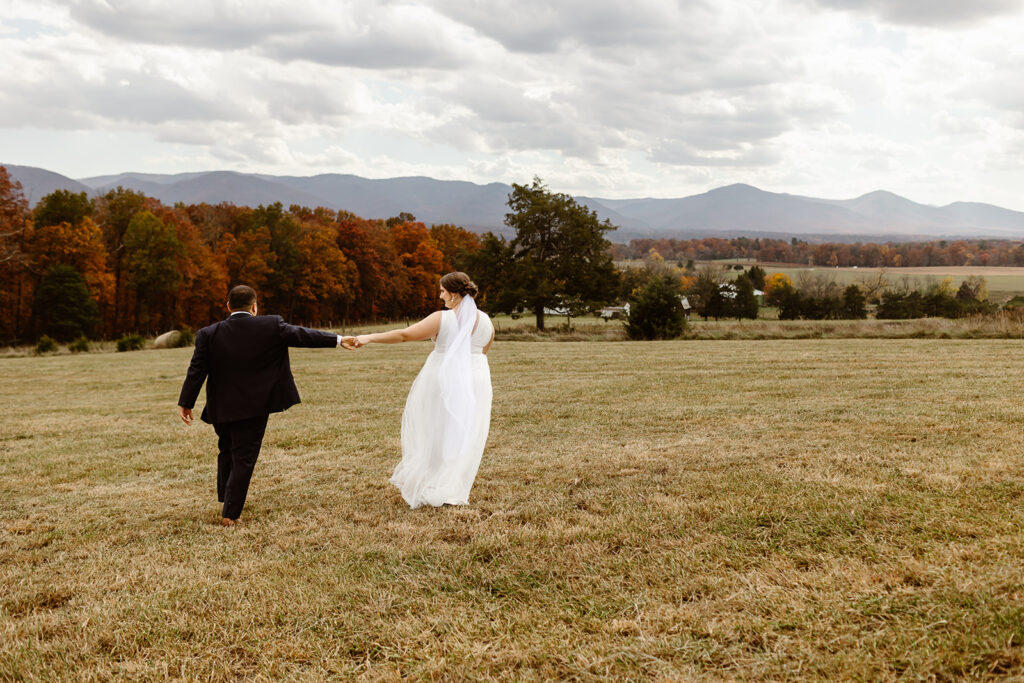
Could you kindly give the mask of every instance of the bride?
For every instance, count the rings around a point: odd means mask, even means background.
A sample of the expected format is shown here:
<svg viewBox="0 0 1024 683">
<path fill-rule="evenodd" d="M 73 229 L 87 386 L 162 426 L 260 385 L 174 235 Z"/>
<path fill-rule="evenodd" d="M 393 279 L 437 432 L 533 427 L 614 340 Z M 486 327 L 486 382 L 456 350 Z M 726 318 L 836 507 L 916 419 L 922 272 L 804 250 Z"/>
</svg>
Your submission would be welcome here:
<svg viewBox="0 0 1024 683">
<path fill-rule="evenodd" d="M 374 343 L 387 344 L 430 339 L 435 339 L 435 346 L 412 385 L 405 406 L 401 430 L 402 458 L 389 481 L 397 487 L 410 507 L 467 504 L 488 435 L 492 397 L 489 367 L 486 355 L 493 341 L 494 329 L 489 317 L 477 309 L 474 301 L 479 289 L 464 272 L 452 272 L 440 279 L 440 297 L 447 310 L 436 312 L 408 328 L 356 337 L 358 346 Z"/>
</svg>

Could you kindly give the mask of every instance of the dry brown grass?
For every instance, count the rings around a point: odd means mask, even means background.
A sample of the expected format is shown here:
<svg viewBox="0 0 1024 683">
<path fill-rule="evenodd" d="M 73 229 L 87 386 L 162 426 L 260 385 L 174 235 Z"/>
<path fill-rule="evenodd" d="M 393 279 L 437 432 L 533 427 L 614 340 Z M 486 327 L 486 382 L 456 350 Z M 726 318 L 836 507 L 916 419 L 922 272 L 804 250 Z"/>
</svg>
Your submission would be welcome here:
<svg viewBox="0 0 1024 683">
<path fill-rule="evenodd" d="M 498 343 L 491 354 L 496 400 L 491 437 L 469 507 L 409 511 L 386 480 L 398 457 L 399 418 L 406 391 L 428 350 L 422 343 L 352 352 L 295 351 L 292 359 L 305 403 L 273 418 L 240 529 L 217 527 L 212 429 L 181 426 L 173 409 L 189 350 L 4 359 L 0 363 L 0 680 L 209 679 L 463 678 L 478 679 L 949 679 L 1024 676 L 1024 476 L 1021 342 L 1012 340 L 853 339 L 634 343 Z"/>
</svg>

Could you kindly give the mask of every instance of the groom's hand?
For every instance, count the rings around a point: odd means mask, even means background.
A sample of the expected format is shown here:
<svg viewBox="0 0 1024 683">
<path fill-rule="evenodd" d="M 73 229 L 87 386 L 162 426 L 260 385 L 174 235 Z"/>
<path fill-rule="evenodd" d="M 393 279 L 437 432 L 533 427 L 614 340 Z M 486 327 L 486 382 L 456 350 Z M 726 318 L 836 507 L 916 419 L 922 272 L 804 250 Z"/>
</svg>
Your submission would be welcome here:
<svg viewBox="0 0 1024 683">
<path fill-rule="evenodd" d="M 341 338 L 341 346 L 347 350 L 353 350 L 359 348 L 360 345 L 357 342 L 356 338 L 351 336 L 347 336 Z"/>
<path fill-rule="evenodd" d="M 190 425 L 193 421 L 193 417 L 192 410 L 178 405 L 181 418 L 186 425 Z"/>
</svg>

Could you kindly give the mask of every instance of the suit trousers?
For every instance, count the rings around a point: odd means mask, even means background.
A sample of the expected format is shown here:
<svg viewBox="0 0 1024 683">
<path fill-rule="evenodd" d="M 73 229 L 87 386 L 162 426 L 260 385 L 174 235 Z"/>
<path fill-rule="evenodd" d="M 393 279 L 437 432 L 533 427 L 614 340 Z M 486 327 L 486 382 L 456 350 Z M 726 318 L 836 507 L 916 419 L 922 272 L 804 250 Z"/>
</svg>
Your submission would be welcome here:
<svg viewBox="0 0 1024 683">
<path fill-rule="evenodd" d="M 261 447 L 269 415 L 263 415 L 243 420 L 214 424 L 214 428 L 217 435 L 219 448 L 217 486 L 218 500 L 223 503 L 222 517 L 236 520 L 240 517 L 245 501 L 253 472 Z"/>
</svg>

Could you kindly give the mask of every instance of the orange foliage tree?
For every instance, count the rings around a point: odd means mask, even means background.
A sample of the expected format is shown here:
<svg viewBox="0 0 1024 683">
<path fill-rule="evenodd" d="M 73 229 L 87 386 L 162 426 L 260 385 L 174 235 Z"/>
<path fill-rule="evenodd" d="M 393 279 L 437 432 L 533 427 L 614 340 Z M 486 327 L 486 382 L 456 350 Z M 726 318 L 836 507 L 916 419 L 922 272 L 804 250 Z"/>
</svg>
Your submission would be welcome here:
<svg viewBox="0 0 1024 683">
<path fill-rule="evenodd" d="M 438 248 L 423 223 L 416 222 L 398 223 L 391 227 L 391 238 L 404 271 L 404 278 L 408 285 L 404 296 L 400 301 L 401 310 L 408 316 L 423 316 L 438 309 L 439 278 L 443 275 L 444 256 Z"/>
<path fill-rule="evenodd" d="M 30 268 L 39 279 L 52 268 L 58 265 L 66 265 L 75 269 L 83 276 L 91 297 L 97 304 L 101 313 L 109 311 L 113 304 L 115 287 L 113 276 L 108 268 L 108 256 L 100 227 L 87 216 L 80 218 L 77 226 L 64 221 L 56 225 L 45 225 L 34 228 L 29 241 Z"/>
<path fill-rule="evenodd" d="M 467 258 L 481 249 L 481 240 L 479 236 L 460 227 L 449 224 L 438 224 L 430 227 L 430 235 L 443 257 L 442 268 L 444 272 L 463 271 L 467 268 Z"/>
<path fill-rule="evenodd" d="M 120 187 L 96 198 L 60 190 L 45 197 L 37 208 L 35 226 L 21 187 L 0 166 L 0 341 L 23 341 L 30 338 L 33 291 L 45 272 L 57 266 L 68 266 L 82 275 L 90 296 L 100 306 L 103 336 L 115 337 L 131 331 L 155 333 L 186 325 L 198 328 L 223 317 L 227 291 L 234 284 L 246 283 L 258 290 L 262 312 L 277 313 L 310 325 L 419 317 L 439 308 L 438 281 L 445 272 L 465 268 L 464 262 L 481 247 L 478 236 L 454 225 L 426 226 L 407 214 L 385 221 L 364 219 L 348 212 L 274 204 L 253 209 L 224 203 L 169 207 L 138 192 Z"/>
<path fill-rule="evenodd" d="M 27 285 L 27 257 L 25 253 L 27 231 L 29 224 L 29 206 L 20 183 L 11 179 L 5 167 L 0 166 L 0 341 L 10 342 L 21 338 L 26 329 L 31 295 Z"/>
<path fill-rule="evenodd" d="M 775 273 L 765 278 L 764 297 L 766 303 L 770 305 L 777 305 L 779 296 L 785 292 L 793 289 L 794 285 L 792 279 L 787 275 L 783 273 Z"/>
</svg>

